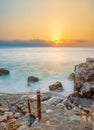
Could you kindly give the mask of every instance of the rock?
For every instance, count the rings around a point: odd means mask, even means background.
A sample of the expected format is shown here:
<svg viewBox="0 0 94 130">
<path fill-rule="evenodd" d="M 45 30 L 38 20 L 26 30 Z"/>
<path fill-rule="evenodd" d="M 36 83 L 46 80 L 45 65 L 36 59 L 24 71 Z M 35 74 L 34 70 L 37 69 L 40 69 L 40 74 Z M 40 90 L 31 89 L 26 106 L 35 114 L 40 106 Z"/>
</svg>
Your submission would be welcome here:
<svg viewBox="0 0 94 130">
<path fill-rule="evenodd" d="M 94 101 L 93 104 L 91 108 L 92 109 L 86 109 L 86 108 L 82 110 L 80 115 L 82 120 L 84 124 L 88 125 L 89 128 L 93 128 L 91 129 L 94 130 Z"/>
<path fill-rule="evenodd" d="M 0 107 L 0 112 L 10 111 L 8 110 L 10 109 L 1 108 Z"/>
<path fill-rule="evenodd" d="M 39 78 L 38 77 L 30 76 L 28 78 L 28 84 L 29 86 L 31 82 L 38 82 L 39 80 Z"/>
<path fill-rule="evenodd" d="M 0 130 L 9 130 L 9 126 L 5 123 L 3 121 L 0 125 Z"/>
<path fill-rule="evenodd" d="M 49 86 L 49 90 L 53 91 L 54 90 L 63 90 L 63 86 L 62 86 L 61 82 L 57 81 L 57 82 Z"/>
<path fill-rule="evenodd" d="M 47 108 L 46 113 L 52 113 L 54 111 L 50 109 L 48 109 Z"/>
<path fill-rule="evenodd" d="M 14 116 L 16 118 L 18 118 L 24 115 L 24 114 L 20 112 L 16 112 Z"/>
<path fill-rule="evenodd" d="M 67 100 L 71 103 L 73 103 L 73 96 L 71 95 L 70 94 L 67 98 Z"/>
<path fill-rule="evenodd" d="M 80 64 L 75 66 L 75 71 L 74 69 L 75 74 L 74 85 L 74 89 L 80 93 L 83 97 L 94 98 L 93 94 L 94 96 L 94 86 L 93 88 L 94 84 L 94 58 L 88 58 L 87 57 L 86 62 Z"/>
<path fill-rule="evenodd" d="M 8 70 L 1 68 L 0 71 L 0 76 L 7 75 L 9 74 L 9 70 Z"/>
<path fill-rule="evenodd" d="M 13 118 L 14 117 L 14 113 L 12 112 L 5 112 L 5 115 L 9 118 Z"/>
<path fill-rule="evenodd" d="M 80 117 L 76 115 L 71 115 L 73 116 L 69 116 L 68 119 L 74 121 L 80 121 Z"/>
<path fill-rule="evenodd" d="M 72 109 L 73 111 L 76 115 L 80 115 L 80 111 L 79 107 L 76 106 Z"/>
<path fill-rule="evenodd" d="M 80 94 L 76 91 L 75 90 L 72 94 L 73 97 L 78 97 L 79 95 Z"/>
<path fill-rule="evenodd" d="M 83 84 L 83 86 L 81 90 L 81 94 L 85 97 L 89 98 L 89 97 L 93 98 L 91 97 L 94 96 L 94 84 L 93 86 L 90 84 L 86 82 Z"/>
<path fill-rule="evenodd" d="M 94 58 L 86 58 L 86 62 L 94 62 Z"/>
<path fill-rule="evenodd" d="M 21 126 L 16 130 L 28 130 L 28 127 L 25 125 L 23 125 Z"/>
<path fill-rule="evenodd" d="M 42 95 L 41 97 L 41 101 L 45 101 L 50 99 L 52 97 L 49 95 Z"/>
<path fill-rule="evenodd" d="M 26 126 L 31 126 L 34 122 L 36 118 L 34 115 L 28 113 L 24 116 L 26 117 L 24 118 Z"/>
<path fill-rule="evenodd" d="M 52 98 L 46 101 L 42 102 L 43 103 L 47 105 L 56 105 L 63 101 L 64 100 L 60 97 L 56 96 L 57 97 L 52 97 Z"/>
<path fill-rule="evenodd" d="M 90 82 L 90 81 L 94 81 L 94 73 L 90 73 L 87 77 L 87 81 Z"/>
<path fill-rule="evenodd" d="M 65 107 L 64 103 L 61 103 L 57 104 L 57 107 L 61 108 L 63 111 L 65 108 Z"/>
<path fill-rule="evenodd" d="M 38 77 L 30 76 L 29 78 L 28 76 L 28 81 L 31 82 L 35 82 L 39 81 L 39 78 Z"/>
<path fill-rule="evenodd" d="M 71 73 L 69 76 L 69 79 L 74 80 L 75 76 L 75 73 Z"/>
<path fill-rule="evenodd" d="M 66 98 L 63 102 L 65 106 L 68 110 L 71 110 L 73 108 L 73 104 L 67 99 Z"/>
<path fill-rule="evenodd" d="M 7 116 L 5 115 L 1 116 L 0 117 L 0 122 L 6 122 L 7 120 Z"/>
</svg>

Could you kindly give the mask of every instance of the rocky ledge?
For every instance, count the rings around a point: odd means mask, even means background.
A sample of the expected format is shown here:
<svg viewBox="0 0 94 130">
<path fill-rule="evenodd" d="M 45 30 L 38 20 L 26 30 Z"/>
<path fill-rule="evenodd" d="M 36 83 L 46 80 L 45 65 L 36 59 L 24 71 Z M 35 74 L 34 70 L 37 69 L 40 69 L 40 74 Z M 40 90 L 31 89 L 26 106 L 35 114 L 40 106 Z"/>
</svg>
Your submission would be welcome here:
<svg viewBox="0 0 94 130">
<path fill-rule="evenodd" d="M 76 92 L 72 94 L 66 97 L 65 97 L 61 95 L 57 95 L 49 93 L 41 93 L 41 111 L 42 117 L 40 121 L 38 120 L 37 111 L 37 100 L 36 95 L 32 93 L 24 94 L 1 94 L 0 97 L 0 130 L 94 130 L 94 104 L 92 100 L 91 104 L 89 100 L 88 103 L 89 101 L 89 104 L 86 105 L 90 107 L 88 108 L 83 106 L 82 102 L 81 104 L 81 98 L 80 101 L 78 95 Z M 28 106 L 28 99 L 29 101 L 29 109 Z M 92 103 L 92 107 L 91 109 L 91 105 Z M 31 107 L 31 111 L 30 113 L 30 109 Z M 90 99 L 85 100 L 87 101 L 88 100 Z"/>
<path fill-rule="evenodd" d="M 87 57 L 86 62 L 79 64 L 75 66 L 74 75 L 74 89 L 79 92 L 79 94 L 83 96 L 84 97 L 90 98 L 94 98 L 94 58 L 88 58 Z"/>
</svg>

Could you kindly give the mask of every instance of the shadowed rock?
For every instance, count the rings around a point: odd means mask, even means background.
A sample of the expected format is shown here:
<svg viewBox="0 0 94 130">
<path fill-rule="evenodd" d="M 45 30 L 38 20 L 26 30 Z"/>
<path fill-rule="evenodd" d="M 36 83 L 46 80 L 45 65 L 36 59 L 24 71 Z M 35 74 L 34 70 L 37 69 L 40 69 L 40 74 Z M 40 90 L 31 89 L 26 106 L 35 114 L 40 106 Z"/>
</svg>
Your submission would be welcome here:
<svg viewBox="0 0 94 130">
<path fill-rule="evenodd" d="M 28 85 L 30 85 L 30 83 L 34 82 L 38 82 L 39 80 L 39 78 L 38 77 L 30 76 L 28 78 Z"/>
<path fill-rule="evenodd" d="M 62 86 L 61 82 L 57 81 L 57 82 L 49 86 L 49 90 L 53 91 L 54 90 L 63 90 L 63 86 Z"/>
<path fill-rule="evenodd" d="M 5 69 L 1 68 L 0 71 L 0 76 L 7 75 L 9 74 L 9 71 Z"/>
</svg>

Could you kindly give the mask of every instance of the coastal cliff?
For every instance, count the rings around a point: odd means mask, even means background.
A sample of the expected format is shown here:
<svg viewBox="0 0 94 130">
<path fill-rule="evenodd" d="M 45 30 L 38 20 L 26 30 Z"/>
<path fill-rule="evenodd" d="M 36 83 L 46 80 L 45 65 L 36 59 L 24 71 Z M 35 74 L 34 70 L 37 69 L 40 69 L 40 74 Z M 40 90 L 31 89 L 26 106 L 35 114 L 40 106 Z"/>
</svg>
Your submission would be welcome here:
<svg viewBox="0 0 94 130">
<path fill-rule="evenodd" d="M 76 65 L 75 67 L 74 74 L 75 72 L 74 77 L 74 89 L 79 92 L 79 94 L 83 96 L 83 97 L 94 98 L 94 58 L 88 58 L 87 57 L 86 62 Z"/>
</svg>

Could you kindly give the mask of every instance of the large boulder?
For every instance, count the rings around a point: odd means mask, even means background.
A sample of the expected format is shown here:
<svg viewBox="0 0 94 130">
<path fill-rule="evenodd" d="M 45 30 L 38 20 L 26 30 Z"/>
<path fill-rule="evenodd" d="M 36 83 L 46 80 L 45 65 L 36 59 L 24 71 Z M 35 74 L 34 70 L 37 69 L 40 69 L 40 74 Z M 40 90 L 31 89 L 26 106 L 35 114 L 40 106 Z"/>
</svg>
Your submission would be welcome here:
<svg viewBox="0 0 94 130">
<path fill-rule="evenodd" d="M 7 75 L 9 74 L 9 70 L 8 70 L 1 68 L 0 69 L 0 76 Z"/>
<path fill-rule="evenodd" d="M 63 90 L 63 87 L 61 82 L 57 81 L 57 82 L 49 86 L 49 90 L 53 91 L 54 90 Z"/>
<path fill-rule="evenodd" d="M 86 97 L 90 97 L 93 98 L 94 96 L 93 97 L 94 93 L 94 58 L 88 58 L 87 57 L 86 62 L 80 64 L 75 66 L 75 71 L 74 69 L 75 74 L 74 83 L 74 89 L 79 92 L 82 96 Z"/>
</svg>

